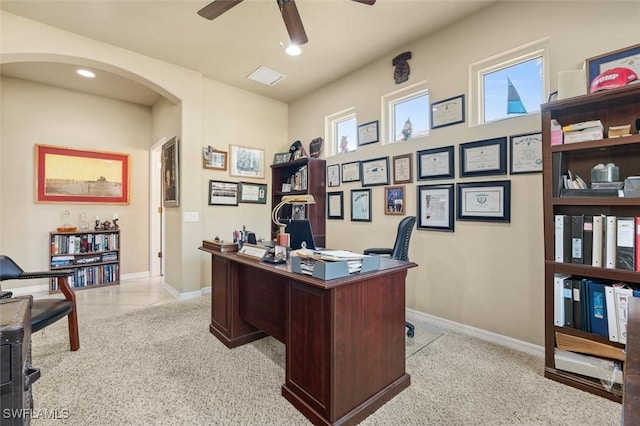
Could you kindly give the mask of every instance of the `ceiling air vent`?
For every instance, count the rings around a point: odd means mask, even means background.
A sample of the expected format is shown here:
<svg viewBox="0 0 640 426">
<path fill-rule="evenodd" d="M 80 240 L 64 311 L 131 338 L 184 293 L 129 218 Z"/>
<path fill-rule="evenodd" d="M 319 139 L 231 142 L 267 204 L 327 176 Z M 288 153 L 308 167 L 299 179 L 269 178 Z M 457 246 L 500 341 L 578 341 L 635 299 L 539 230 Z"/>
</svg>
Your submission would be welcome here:
<svg viewBox="0 0 640 426">
<path fill-rule="evenodd" d="M 285 75 L 278 72 L 270 69 L 263 66 L 260 66 L 250 74 L 247 77 L 248 79 L 270 86 L 274 85 L 285 77 Z"/>
</svg>

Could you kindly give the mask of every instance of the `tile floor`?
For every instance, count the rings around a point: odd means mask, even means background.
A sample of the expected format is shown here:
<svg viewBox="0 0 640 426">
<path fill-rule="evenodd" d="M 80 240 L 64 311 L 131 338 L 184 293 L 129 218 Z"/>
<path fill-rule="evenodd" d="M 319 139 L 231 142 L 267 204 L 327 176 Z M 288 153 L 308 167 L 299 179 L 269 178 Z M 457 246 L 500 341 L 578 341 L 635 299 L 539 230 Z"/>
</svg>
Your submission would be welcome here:
<svg viewBox="0 0 640 426">
<path fill-rule="evenodd" d="M 170 293 L 163 289 L 163 277 L 146 278 L 121 281 L 120 285 L 81 290 L 75 292 L 78 309 L 78 316 L 80 324 L 84 321 L 96 318 L 103 318 L 120 313 L 131 311 L 153 305 L 173 302 L 177 300 Z M 34 298 L 63 297 L 59 294 L 50 295 L 44 293 L 40 294 L 34 294 Z M 57 321 L 66 323 L 67 321 Z"/>
</svg>

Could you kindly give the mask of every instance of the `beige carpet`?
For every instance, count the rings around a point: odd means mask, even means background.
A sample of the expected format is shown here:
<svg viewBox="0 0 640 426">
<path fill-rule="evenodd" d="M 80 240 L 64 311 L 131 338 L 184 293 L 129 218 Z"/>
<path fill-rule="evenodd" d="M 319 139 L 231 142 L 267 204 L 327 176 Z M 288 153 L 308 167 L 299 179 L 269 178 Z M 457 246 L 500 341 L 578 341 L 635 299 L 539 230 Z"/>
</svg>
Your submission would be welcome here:
<svg viewBox="0 0 640 426">
<path fill-rule="evenodd" d="M 229 351 L 208 332 L 210 302 L 208 296 L 199 299 L 157 306 L 103 320 L 89 321 L 81 327 L 81 350 L 69 353 L 64 324 L 52 326 L 45 337 L 38 333 L 33 337 L 33 365 L 42 369 L 42 376 L 33 386 L 37 414 L 47 410 L 69 418 L 50 420 L 34 418 L 33 425 L 305 425 L 309 422 L 281 396 L 281 385 L 284 380 L 284 346 L 270 337 Z M 543 359 L 447 331 L 442 336 L 435 332 L 433 342 L 407 357 L 407 369 L 412 379 L 412 385 L 365 420 L 362 425 L 618 425 L 622 422 L 620 405 L 546 379 L 542 375 Z"/>
</svg>

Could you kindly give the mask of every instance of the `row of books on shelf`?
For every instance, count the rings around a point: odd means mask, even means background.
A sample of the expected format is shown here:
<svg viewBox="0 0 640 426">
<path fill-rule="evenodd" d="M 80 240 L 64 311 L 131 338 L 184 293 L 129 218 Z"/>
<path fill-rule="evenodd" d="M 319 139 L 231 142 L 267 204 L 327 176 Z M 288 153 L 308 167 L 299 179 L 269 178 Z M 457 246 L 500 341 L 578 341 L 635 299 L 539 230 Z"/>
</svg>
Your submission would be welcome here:
<svg viewBox="0 0 640 426">
<path fill-rule="evenodd" d="M 286 183 L 283 184 L 283 192 L 296 191 L 303 191 L 307 190 L 308 186 L 308 170 L 307 165 L 303 165 L 294 173 L 288 178 Z"/>
<path fill-rule="evenodd" d="M 54 235 L 51 241 L 51 255 L 64 254 L 76 254 L 98 252 L 108 250 L 118 250 L 119 246 L 119 233 L 111 233 L 109 234 L 90 234 L 68 235 Z"/>
<path fill-rule="evenodd" d="M 607 280 L 578 277 L 566 274 L 555 273 L 554 278 L 554 325 L 561 327 L 568 327 L 599 335 L 606 337 L 611 341 L 625 344 L 627 340 L 627 326 L 629 299 L 633 297 L 640 297 L 640 289 L 636 288 L 629 284 Z"/>
<path fill-rule="evenodd" d="M 69 283 L 72 287 L 77 288 L 114 282 L 119 280 L 119 264 L 110 264 L 112 265 L 89 266 L 81 268 L 75 269 L 74 274 L 68 278 Z M 57 278 L 53 278 L 51 281 L 51 290 L 55 291 L 59 289 Z"/>
<path fill-rule="evenodd" d="M 557 214 L 555 218 L 554 239 L 555 261 L 563 263 L 574 263 L 600 267 L 640 271 L 640 217 L 629 217 L 598 215 L 567 215 Z"/>
<path fill-rule="evenodd" d="M 94 256 L 89 256 L 77 258 L 73 255 L 56 255 L 51 258 L 51 267 L 56 268 L 62 268 L 66 266 L 71 266 L 104 262 L 114 262 L 118 260 L 118 252 L 109 252 Z"/>
</svg>

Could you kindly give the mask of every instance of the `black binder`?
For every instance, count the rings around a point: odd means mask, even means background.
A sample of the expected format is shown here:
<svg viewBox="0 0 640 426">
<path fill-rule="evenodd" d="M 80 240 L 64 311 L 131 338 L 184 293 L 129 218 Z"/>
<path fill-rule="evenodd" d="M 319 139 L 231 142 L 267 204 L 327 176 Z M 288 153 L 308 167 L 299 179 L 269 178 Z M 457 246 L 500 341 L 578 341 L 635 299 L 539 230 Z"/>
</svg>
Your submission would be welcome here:
<svg viewBox="0 0 640 426">
<path fill-rule="evenodd" d="M 584 254 L 583 245 L 584 219 L 584 216 L 581 215 L 577 216 L 571 216 L 571 262 L 576 263 L 583 264 L 583 252 Z"/>
</svg>

